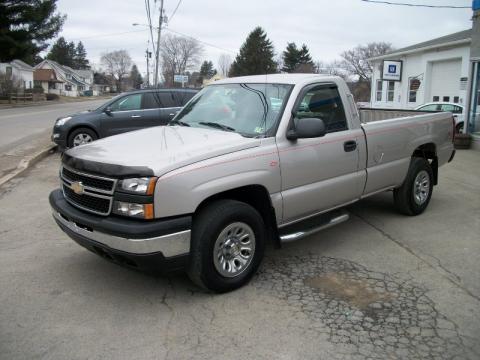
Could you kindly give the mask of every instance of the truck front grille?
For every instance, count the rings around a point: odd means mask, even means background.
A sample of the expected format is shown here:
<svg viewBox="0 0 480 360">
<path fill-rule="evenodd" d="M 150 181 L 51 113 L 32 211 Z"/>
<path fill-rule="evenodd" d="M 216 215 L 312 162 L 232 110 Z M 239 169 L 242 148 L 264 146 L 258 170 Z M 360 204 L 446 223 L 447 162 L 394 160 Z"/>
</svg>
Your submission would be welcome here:
<svg viewBox="0 0 480 360">
<path fill-rule="evenodd" d="M 108 216 L 111 211 L 113 200 L 113 195 L 117 180 L 88 174 L 64 167 L 62 167 L 60 175 L 62 182 L 62 187 L 64 195 L 67 201 L 74 206 L 83 210 L 99 215 Z"/>
</svg>

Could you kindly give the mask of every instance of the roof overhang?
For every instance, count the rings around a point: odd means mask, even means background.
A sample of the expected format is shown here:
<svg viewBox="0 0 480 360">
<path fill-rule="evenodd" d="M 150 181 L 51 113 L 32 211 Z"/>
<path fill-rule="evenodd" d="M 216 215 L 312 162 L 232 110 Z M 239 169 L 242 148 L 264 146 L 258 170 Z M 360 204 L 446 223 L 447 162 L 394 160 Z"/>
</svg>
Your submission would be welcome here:
<svg viewBox="0 0 480 360">
<path fill-rule="evenodd" d="M 381 56 L 375 57 L 368 59 L 369 61 L 373 61 L 390 59 L 398 57 L 422 52 L 437 49 L 452 47 L 458 46 L 471 43 L 471 38 L 464 39 L 450 42 L 423 47 L 413 49 L 404 51 L 392 52 Z"/>
</svg>

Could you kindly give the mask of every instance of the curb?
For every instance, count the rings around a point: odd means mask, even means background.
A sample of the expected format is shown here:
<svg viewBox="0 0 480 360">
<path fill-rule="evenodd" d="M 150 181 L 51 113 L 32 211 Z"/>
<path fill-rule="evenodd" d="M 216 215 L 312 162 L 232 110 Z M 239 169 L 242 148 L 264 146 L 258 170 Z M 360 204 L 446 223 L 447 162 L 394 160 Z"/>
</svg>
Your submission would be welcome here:
<svg viewBox="0 0 480 360">
<path fill-rule="evenodd" d="M 49 145 L 36 153 L 32 155 L 26 157 L 20 161 L 16 169 L 1 178 L 0 179 L 0 187 L 17 176 L 21 175 L 21 174 L 34 165 L 43 159 L 51 153 L 52 153 L 57 149 L 57 145 Z"/>
</svg>

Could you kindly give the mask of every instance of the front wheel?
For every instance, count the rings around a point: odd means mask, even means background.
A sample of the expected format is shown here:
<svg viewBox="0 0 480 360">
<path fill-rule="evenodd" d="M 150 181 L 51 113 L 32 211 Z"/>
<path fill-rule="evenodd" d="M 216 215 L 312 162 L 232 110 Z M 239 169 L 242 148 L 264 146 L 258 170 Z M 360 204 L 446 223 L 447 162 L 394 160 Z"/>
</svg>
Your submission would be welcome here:
<svg viewBox="0 0 480 360">
<path fill-rule="evenodd" d="M 266 237 L 265 225 L 261 216 L 254 208 L 245 203 L 233 200 L 221 200 L 204 207 L 194 219 L 191 247 L 190 263 L 188 270 L 189 277 L 198 285 L 209 290 L 220 293 L 230 291 L 240 287 L 247 283 L 255 273 L 259 266 L 263 257 Z"/>
<path fill-rule="evenodd" d="M 394 190 L 394 201 L 397 208 L 403 214 L 412 216 L 421 214 L 425 210 L 429 203 L 433 190 L 433 172 L 429 163 L 425 158 L 414 157 L 411 161 L 409 169 L 405 180 L 401 187 Z"/>
<path fill-rule="evenodd" d="M 69 135 L 68 140 L 68 147 L 71 148 L 81 145 L 89 143 L 97 139 L 98 137 L 94 131 L 88 128 L 80 128 L 75 130 Z"/>
</svg>

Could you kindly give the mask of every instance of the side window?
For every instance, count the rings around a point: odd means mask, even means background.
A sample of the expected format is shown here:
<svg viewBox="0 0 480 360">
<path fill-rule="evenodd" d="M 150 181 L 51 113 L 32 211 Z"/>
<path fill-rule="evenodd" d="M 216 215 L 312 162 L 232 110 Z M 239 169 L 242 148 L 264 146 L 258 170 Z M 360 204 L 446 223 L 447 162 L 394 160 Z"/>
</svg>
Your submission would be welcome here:
<svg viewBox="0 0 480 360">
<path fill-rule="evenodd" d="M 348 128 L 344 108 L 338 90 L 336 86 L 326 86 L 322 85 L 313 88 L 306 93 L 301 100 L 296 113 L 296 118 L 318 118 L 323 120 L 325 124 L 327 132 L 328 133 L 347 130 Z"/>
<path fill-rule="evenodd" d="M 157 109 L 161 106 L 159 106 L 158 97 L 155 95 L 157 94 L 152 92 L 148 92 L 143 94 L 143 103 L 142 108 L 145 109 Z"/>
<path fill-rule="evenodd" d="M 462 114 L 463 112 L 463 108 L 459 106 L 455 106 L 453 112 L 455 114 Z"/>
<path fill-rule="evenodd" d="M 172 92 L 156 92 L 155 95 L 160 105 L 160 108 L 164 108 L 177 107 Z"/>
<path fill-rule="evenodd" d="M 176 106 L 181 107 L 183 107 L 195 94 L 194 92 L 190 91 L 179 91 L 174 93 L 174 97 L 176 101 Z"/>
<path fill-rule="evenodd" d="M 143 94 L 134 94 L 123 97 L 115 102 L 111 105 L 110 104 L 111 111 L 124 111 L 139 110 L 141 109 L 142 95 Z"/>
<path fill-rule="evenodd" d="M 445 104 L 443 105 L 442 106 L 442 111 L 449 112 L 451 112 L 455 114 L 460 114 L 462 113 L 462 109 L 458 106 L 450 104 Z"/>
<path fill-rule="evenodd" d="M 433 112 L 438 111 L 442 111 L 439 109 L 439 105 L 435 104 L 429 104 L 431 105 L 427 105 L 420 108 L 417 110 L 424 111 L 429 111 Z"/>
</svg>

